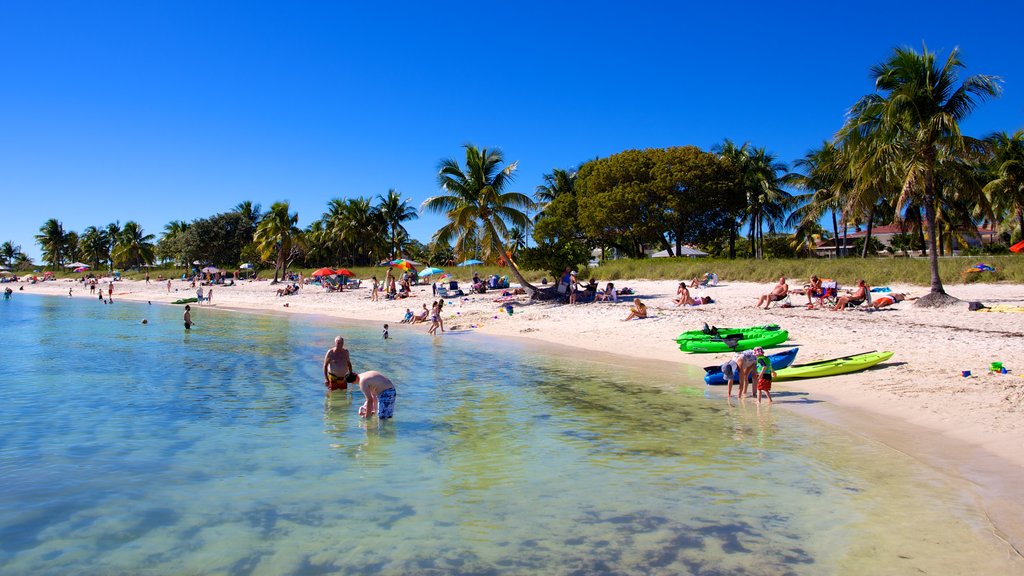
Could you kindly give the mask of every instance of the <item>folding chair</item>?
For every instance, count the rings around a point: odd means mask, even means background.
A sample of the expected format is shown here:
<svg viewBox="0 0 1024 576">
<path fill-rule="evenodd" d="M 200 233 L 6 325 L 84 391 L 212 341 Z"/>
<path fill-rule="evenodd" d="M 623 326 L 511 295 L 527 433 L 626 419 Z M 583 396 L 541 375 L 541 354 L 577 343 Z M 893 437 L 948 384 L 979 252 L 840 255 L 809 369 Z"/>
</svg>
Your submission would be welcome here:
<svg viewBox="0 0 1024 576">
<path fill-rule="evenodd" d="M 835 307 L 838 300 L 838 294 L 839 288 L 838 283 L 834 280 L 824 279 L 822 282 L 822 292 L 814 306 L 822 308 L 826 307 Z"/>
</svg>

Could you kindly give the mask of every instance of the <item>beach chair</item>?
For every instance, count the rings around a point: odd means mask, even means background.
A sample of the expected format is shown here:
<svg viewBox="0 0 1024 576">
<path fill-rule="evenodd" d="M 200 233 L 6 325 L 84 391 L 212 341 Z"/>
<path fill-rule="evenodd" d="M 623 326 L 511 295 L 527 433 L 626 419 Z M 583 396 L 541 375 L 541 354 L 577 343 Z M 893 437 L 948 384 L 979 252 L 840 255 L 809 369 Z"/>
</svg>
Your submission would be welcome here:
<svg viewBox="0 0 1024 576">
<path fill-rule="evenodd" d="M 813 306 L 818 308 L 835 307 L 838 300 L 839 287 L 837 281 L 828 279 L 822 279 L 822 292 Z"/>
<path fill-rule="evenodd" d="M 785 308 L 792 308 L 791 295 L 788 291 L 786 296 L 780 300 L 771 301 L 766 304 L 765 309 L 768 309 L 774 306 Z"/>
</svg>

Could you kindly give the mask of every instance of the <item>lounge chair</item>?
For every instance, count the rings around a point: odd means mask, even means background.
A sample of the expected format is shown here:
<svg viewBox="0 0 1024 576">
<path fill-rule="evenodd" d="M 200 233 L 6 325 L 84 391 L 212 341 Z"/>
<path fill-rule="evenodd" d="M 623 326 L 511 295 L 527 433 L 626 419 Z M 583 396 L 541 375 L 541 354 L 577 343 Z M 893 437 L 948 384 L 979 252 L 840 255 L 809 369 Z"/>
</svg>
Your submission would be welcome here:
<svg viewBox="0 0 1024 576">
<path fill-rule="evenodd" d="M 823 278 L 821 288 L 821 294 L 817 299 L 813 306 L 819 308 L 832 308 L 837 304 L 839 287 L 837 281 Z"/>
</svg>

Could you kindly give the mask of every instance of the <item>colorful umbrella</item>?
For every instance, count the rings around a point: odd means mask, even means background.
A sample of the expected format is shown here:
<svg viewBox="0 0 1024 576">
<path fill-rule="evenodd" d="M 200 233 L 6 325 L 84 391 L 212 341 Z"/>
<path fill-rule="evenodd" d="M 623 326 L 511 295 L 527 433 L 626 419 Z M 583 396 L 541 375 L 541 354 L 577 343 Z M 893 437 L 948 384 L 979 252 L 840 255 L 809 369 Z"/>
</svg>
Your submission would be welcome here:
<svg viewBox="0 0 1024 576">
<path fill-rule="evenodd" d="M 317 270 L 312 273 L 312 277 L 328 276 L 333 275 L 336 273 L 334 270 L 325 267 Z"/>
<path fill-rule="evenodd" d="M 475 265 L 479 265 L 483 264 L 483 262 L 479 260 L 474 259 L 470 259 L 458 264 L 457 266 L 462 267 Z"/>
<path fill-rule="evenodd" d="M 217 268 L 213 266 L 208 266 L 201 269 L 203 273 L 211 274 L 220 272 L 221 271 Z"/>
<path fill-rule="evenodd" d="M 442 274 L 445 272 L 441 269 L 433 267 L 429 267 L 419 272 L 420 277 L 430 276 L 434 274 Z"/>
<path fill-rule="evenodd" d="M 356 275 L 352 272 L 347 269 L 343 268 L 336 270 L 336 274 L 343 276 L 350 277 L 355 277 Z"/>
<path fill-rule="evenodd" d="M 86 267 L 79 267 L 75 269 L 74 272 L 83 272 L 88 270 L 90 268 Z"/>
<path fill-rule="evenodd" d="M 438 281 L 442 281 L 447 280 L 453 278 L 453 275 L 449 273 L 445 273 L 438 277 Z"/>
<path fill-rule="evenodd" d="M 389 266 L 401 269 L 407 271 L 414 266 L 408 261 L 403 259 L 396 259 L 398 260 L 393 260 L 389 262 Z"/>
</svg>

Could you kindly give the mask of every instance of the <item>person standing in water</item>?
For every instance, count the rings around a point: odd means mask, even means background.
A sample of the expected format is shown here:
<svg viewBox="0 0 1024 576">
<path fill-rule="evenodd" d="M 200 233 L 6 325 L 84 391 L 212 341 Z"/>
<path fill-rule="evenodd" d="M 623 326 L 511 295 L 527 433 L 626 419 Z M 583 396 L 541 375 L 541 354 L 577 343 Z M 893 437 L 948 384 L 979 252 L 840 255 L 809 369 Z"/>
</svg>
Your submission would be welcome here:
<svg viewBox="0 0 1024 576">
<path fill-rule="evenodd" d="M 190 310 L 190 306 L 186 304 L 183 316 L 184 327 L 186 331 L 189 331 L 192 325 Z"/>
<path fill-rule="evenodd" d="M 330 391 L 347 389 L 348 385 L 347 376 L 352 374 L 352 366 L 349 352 L 344 346 L 344 339 L 340 336 L 335 337 L 335 345 L 326 352 L 323 365 L 324 377 L 324 385 Z"/>
</svg>

